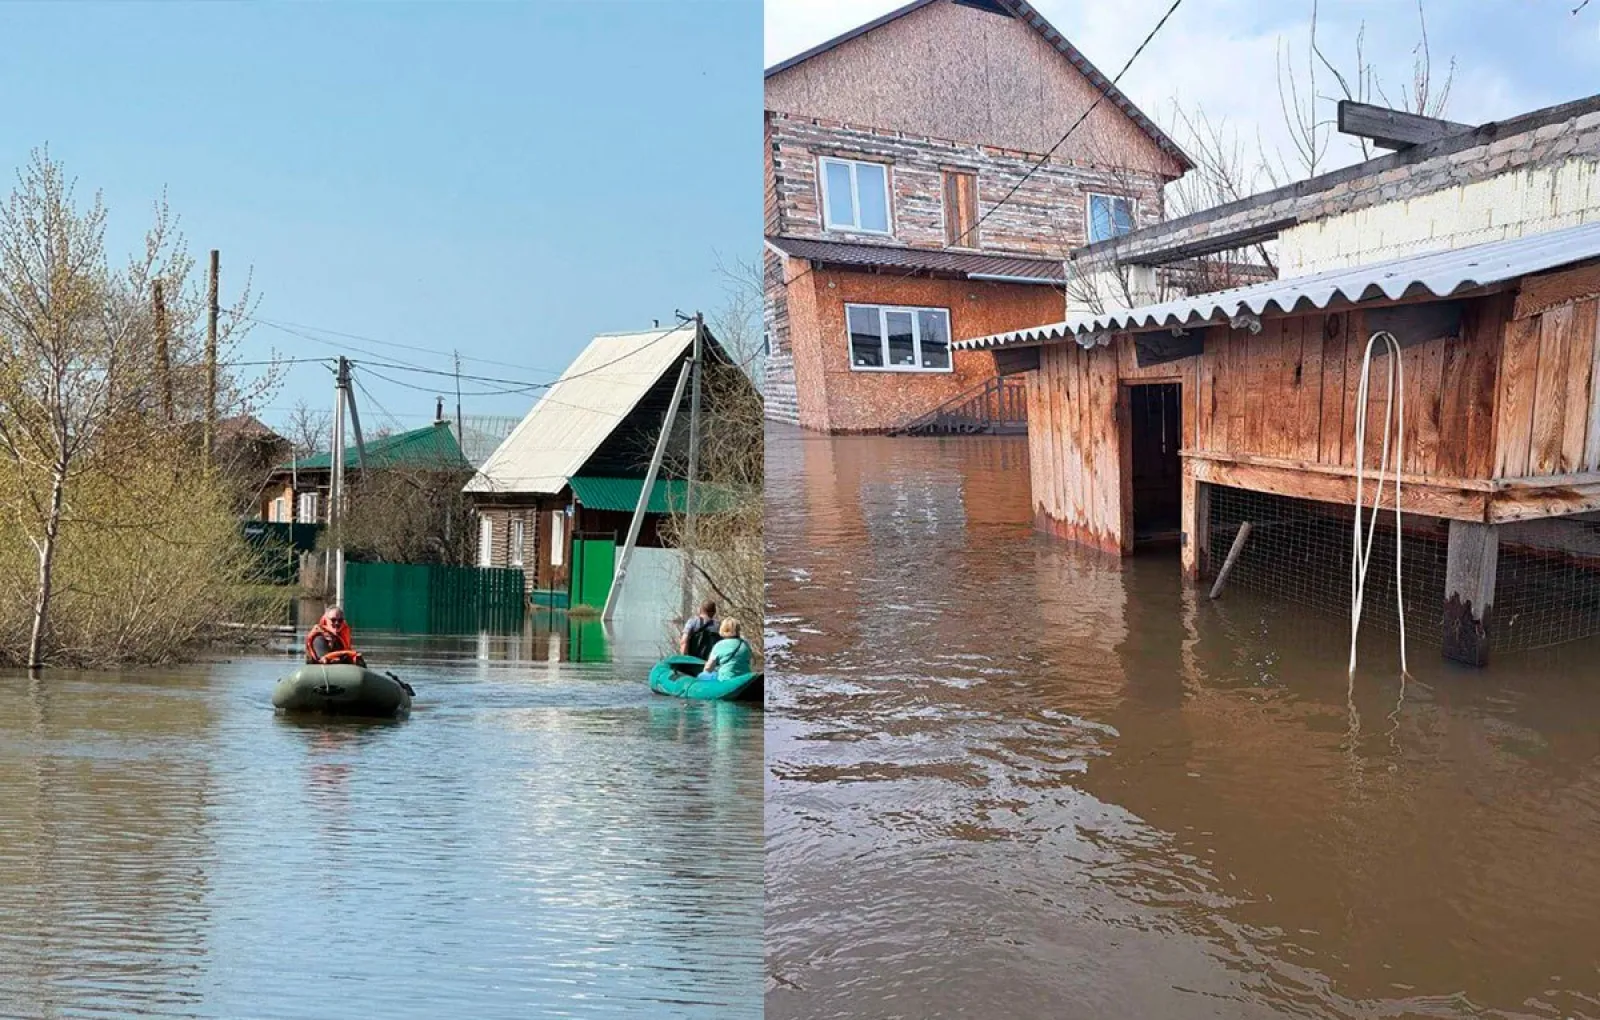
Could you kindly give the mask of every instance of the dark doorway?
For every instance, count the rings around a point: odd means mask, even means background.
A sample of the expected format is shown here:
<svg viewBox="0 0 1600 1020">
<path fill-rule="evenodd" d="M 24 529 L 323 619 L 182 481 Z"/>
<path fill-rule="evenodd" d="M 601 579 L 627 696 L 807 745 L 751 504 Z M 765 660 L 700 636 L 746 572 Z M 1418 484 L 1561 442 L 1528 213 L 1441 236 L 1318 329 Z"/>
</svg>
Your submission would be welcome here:
<svg viewBox="0 0 1600 1020">
<path fill-rule="evenodd" d="M 1165 383 L 1129 386 L 1131 474 L 1135 541 L 1176 541 L 1181 529 L 1181 499 L 1182 471 L 1180 453 L 1182 439 L 1181 384 Z"/>
</svg>

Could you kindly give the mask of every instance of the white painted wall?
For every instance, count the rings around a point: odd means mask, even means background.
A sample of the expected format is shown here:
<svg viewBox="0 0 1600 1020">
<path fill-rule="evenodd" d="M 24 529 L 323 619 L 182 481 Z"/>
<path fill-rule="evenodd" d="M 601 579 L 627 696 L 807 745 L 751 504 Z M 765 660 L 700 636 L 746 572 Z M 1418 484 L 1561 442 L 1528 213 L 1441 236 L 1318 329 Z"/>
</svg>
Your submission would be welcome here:
<svg viewBox="0 0 1600 1020">
<path fill-rule="evenodd" d="M 1552 166 L 1516 171 L 1408 200 L 1396 201 L 1294 227 L 1282 233 L 1279 242 L 1280 277 L 1285 278 L 1570 227 L 1600 219 L 1600 165 L 1587 159 L 1576 159 Z"/>
</svg>

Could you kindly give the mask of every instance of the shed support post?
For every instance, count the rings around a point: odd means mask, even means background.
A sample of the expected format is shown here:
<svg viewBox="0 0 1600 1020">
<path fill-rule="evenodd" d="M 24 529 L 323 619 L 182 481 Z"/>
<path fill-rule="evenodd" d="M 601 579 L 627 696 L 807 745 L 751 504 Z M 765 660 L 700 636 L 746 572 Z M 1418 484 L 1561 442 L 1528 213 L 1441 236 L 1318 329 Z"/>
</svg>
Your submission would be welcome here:
<svg viewBox="0 0 1600 1020">
<path fill-rule="evenodd" d="M 1184 577 L 1190 581 L 1198 581 L 1206 564 L 1210 541 L 1209 520 L 1210 486 L 1196 480 L 1190 466 L 1185 463 L 1182 477 L 1181 564 Z"/>
<path fill-rule="evenodd" d="M 1491 613 L 1496 581 L 1498 554 L 1498 525 L 1452 520 L 1449 525 L 1443 629 L 1443 654 L 1448 659 L 1479 667 L 1487 665 L 1490 642 Z"/>
</svg>

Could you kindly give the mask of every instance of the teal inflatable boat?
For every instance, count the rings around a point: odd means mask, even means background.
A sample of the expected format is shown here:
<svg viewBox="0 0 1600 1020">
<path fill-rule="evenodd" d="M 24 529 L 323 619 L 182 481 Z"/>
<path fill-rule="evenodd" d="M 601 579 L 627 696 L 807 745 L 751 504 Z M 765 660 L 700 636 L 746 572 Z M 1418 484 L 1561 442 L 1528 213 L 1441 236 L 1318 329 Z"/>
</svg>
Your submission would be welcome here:
<svg viewBox="0 0 1600 1020">
<path fill-rule="evenodd" d="M 701 700 L 744 701 L 762 702 L 764 696 L 764 673 L 757 672 L 724 680 L 700 677 L 700 671 L 706 660 L 689 656 L 672 656 L 656 664 L 651 671 L 649 681 L 651 689 L 658 694 Z"/>
<path fill-rule="evenodd" d="M 306 664 L 280 680 L 273 690 L 272 703 L 278 711 L 288 714 L 310 714 L 388 718 L 403 716 L 411 710 L 413 690 L 399 678 L 354 664 Z"/>
</svg>

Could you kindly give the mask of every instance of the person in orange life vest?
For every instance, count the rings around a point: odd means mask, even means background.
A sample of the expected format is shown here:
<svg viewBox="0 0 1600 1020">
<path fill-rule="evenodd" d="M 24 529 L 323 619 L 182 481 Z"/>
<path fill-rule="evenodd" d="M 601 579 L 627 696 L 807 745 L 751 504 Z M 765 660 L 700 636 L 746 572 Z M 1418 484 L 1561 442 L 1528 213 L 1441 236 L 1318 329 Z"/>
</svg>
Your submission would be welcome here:
<svg viewBox="0 0 1600 1020">
<path fill-rule="evenodd" d="M 330 607 L 308 634 L 305 643 L 306 663 L 311 664 L 325 664 L 353 663 L 364 667 L 366 663 L 363 657 L 352 648 L 351 632 L 340 607 Z"/>
</svg>

